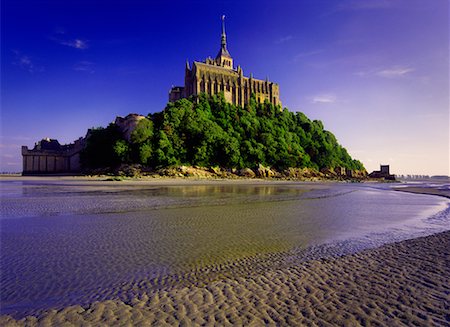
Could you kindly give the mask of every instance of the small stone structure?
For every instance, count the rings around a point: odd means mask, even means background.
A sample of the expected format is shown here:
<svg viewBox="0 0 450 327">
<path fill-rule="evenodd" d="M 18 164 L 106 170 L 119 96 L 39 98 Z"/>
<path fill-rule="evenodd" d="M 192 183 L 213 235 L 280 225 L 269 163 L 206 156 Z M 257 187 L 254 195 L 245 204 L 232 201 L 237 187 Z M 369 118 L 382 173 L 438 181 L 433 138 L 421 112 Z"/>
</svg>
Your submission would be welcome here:
<svg viewBox="0 0 450 327">
<path fill-rule="evenodd" d="M 374 171 L 371 173 L 369 175 L 370 178 L 382 179 L 389 180 L 395 180 L 395 175 L 391 174 L 390 173 L 390 166 L 388 165 L 380 165 L 380 170 L 378 171 Z"/>
<path fill-rule="evenodd" d="M 83 138 L 78 139 L 73 144 L 61 145 L 57 140 L 46 138 L 36 143 L 33 149 L 28 149 L 28 146 L 22 146 L 23 166 L 23 175 L 58 174 L 71 173 L 71 174 L 80 172 L 80 152 L 84 147 L 85 142 Z"/>
<path fill-rule="evenodd" d="M 194 61 L 191 68 L 188 61 L 186 62 L 185 73 L 185 85 L 172 87 L 169 93 L 169 101 L 173 102 L 182 98 L 186 98 L 203 93 L 211 96 L 223 93 L 226 101 L 235 105 L 242 107 L 249 103 L 251 95 L 255 96 L 257 102 L 263 103 L 264 101 L 281 106 L 279 91 L 279 85 L 268 80 L 259 80 L 252 77 L 244 77 L 242 68 L 239 66 L 235 69 L 233 65 L 233 60 L 227 48 L 224 20 L 224 15 L 222 21 L 221 47 L 215 59 L 209 57 L 203 62 Z"/>
</svg>

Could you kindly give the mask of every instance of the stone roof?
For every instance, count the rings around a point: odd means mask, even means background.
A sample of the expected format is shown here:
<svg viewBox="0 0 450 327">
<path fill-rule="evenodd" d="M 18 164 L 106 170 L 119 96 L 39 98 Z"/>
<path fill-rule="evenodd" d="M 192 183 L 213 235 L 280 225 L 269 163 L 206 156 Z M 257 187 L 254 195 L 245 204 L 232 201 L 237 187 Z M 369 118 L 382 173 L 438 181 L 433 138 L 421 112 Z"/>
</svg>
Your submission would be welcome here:
<svg viewBox="0 0 450 327">
<path fill-rule="evenodd" d="M 217 58 L 219 58 L 223 56 L 224 57 L 230 58 L 230 59 L 232 58 L 227 49 L 225 48 L 227 47 L 221 47 L 221 48 L 218 53 L 216 57 Z"/>
<path fill-rule="evenodd" d="M 229 68 L 215 65 L 207 64 L 208 63 L 194 61 L 193 65 L 196 66 L 198 66 L 210 71 L 216 71 L 225 74 L 235 75 L 238 76 L 238 75 L 237 71 L 234 70 Z"/>
</svg>

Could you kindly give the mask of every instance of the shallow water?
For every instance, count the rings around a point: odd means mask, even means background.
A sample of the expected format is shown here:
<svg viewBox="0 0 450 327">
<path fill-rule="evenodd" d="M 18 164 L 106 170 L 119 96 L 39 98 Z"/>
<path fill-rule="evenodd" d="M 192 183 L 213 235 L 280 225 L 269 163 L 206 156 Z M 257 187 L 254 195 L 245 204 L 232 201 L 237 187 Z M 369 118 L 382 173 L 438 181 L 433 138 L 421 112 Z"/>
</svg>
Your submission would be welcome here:
<svg viewBox="0 0 450 327">
<path fill-rule="evenodd" d="M 249 273 L 271 264 L 278 265 L 332 255 L 340 255 L 390 242 L 449 229 L 449 200 L 432 196 L 390 191 L 387 185 L 334 184 L 330 183 L 236 183 L 222 182 L 184 183 L 173 185 L 49 181 L 2 182 L 1 229 L 1 313 L 19 316 L 44 309 L 117 297 L 126 298 L 138 293 L 142 287 L 170 287 L 171 283 L 199 282 L 229 274 L 236 275 Z"/>
</svg>

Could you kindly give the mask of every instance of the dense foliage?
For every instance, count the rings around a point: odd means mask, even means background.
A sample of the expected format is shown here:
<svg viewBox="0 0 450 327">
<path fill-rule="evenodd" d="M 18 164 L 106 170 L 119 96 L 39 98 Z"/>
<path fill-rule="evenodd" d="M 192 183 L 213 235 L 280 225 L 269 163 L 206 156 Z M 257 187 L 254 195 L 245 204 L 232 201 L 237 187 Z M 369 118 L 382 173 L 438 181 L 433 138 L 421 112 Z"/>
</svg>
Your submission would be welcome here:
<svg viewBox="0 0 450 327">
<path fill-rule="evenodd" d="M 113 123 L 109 127 L 90 130 L 86 148 L 82 156 L 82 162 L 85 167 L 95 168 L 111 166 L 121 163 L 138 163 L 152 167 L 162 167 L 178 165 L 217 166 L 229 168 L 255 167 L 259 164 L 280 169 L 291 167 L 307 167 L 319 169 L 324 168 L 344 167 L 354 170 L 364 170 L 362 163 L 352 159 L 344 148 L 338 144 L 334 135 L 328 131 L 324 130 L 322 122 L 309 120 L 302 112 L 294 113 L 268 103 L 258 104 L 253 96 L 248 105 L 242 108 L 227 103 L 222 96 L 209 97 L 202 95 L 197 98 L 183 99 L 170 104 L 161 112 L 152 114 L 141 120 L 133 132 L 129 141 L 124 140 Z"/>
</svg>

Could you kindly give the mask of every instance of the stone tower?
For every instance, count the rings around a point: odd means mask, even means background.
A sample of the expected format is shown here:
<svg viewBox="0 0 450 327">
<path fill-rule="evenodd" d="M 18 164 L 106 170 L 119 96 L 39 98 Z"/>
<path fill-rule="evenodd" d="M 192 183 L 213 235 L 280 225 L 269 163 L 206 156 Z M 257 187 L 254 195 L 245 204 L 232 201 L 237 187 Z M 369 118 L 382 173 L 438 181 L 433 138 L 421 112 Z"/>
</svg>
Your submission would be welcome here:
<svg viewBox="0 0 450 327">
<path fill-rule="evenodd" d="M 222 19 L 222 28 L 221 43 L 221 47 L 216 57 L 216 61 L 217 65 L 231 69 L 233 69 L 233 60 L 227 49 L 226 37 L 225 28 L 225 17 L 223 14 Z"/>
</svg>

